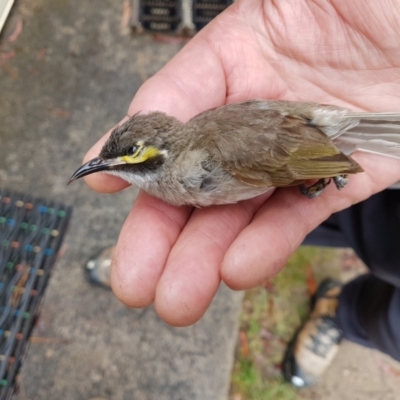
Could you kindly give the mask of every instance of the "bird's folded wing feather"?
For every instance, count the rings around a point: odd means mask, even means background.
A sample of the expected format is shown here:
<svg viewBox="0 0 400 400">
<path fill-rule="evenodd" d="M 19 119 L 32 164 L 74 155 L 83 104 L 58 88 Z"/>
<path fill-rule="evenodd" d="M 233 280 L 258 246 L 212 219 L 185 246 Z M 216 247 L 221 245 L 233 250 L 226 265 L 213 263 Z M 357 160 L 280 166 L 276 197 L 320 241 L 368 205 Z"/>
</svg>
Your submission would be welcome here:
<svg viewBox="0 0 400 400">
<path fill-rule="evenodd" d="M 249 109 L 245 116 L 236 112 L 234 108 L 225 107 L 203 121 L 202 130 L 204 141 L 211 141 L 210 148 L 214 148 L 215 156 L 220 159 L 222 167 L 240 180 L 254 186 L 286 186 L 310 179 L 328 178 L 342 174 L 353 173 L 362 171 L 358 164 L 348 156 L 344 155 L 326 135 L 305 119 L 286 116 L 275 110 L 265 110 Z"/>
</svg>

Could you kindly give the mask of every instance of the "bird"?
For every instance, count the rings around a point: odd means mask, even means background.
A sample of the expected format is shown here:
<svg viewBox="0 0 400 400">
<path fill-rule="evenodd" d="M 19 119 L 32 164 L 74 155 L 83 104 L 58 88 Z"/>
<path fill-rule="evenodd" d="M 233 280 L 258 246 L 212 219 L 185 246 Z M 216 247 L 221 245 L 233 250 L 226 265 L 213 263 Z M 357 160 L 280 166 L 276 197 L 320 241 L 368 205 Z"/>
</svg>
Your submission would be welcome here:
<svg viewBox="0 0 400 400">
<path fill-rule="evenodd" d="M 301 195 L 312 198 L 321 194 L 332 180 L 339 190 L 346 186 L 349 174 L 362 173 L 363 169 L 351 156 L 356 150 L 400 158 L 400 112 L 360 112 L 332 105 L 293 101 L 254 99 L 222 106 L 202 112 L 185 123 L 160 111 L 152 111 L 146 114 L 137 113 L 115 128 L 103 146 L 98 156 L 78 168 L 68 183 L 95 172 L 104 172 L 118 177 L 173 205 L 182 206 L 207 207 L 213 205 L 234 203 L 254 197 L 276 188 L 299 185 Z"/>
</svg>

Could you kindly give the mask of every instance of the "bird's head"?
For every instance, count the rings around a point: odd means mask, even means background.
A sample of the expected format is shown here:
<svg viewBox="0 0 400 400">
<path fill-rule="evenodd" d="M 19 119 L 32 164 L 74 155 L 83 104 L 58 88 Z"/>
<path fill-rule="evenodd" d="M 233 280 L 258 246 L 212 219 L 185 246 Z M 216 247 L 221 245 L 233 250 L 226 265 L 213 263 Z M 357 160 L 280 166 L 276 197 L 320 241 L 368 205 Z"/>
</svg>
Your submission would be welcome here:
<svg viewBox="0 0 400 400">
<path fill-rule="evenodd" d="M 106 172 L 120 177 L 131 183 L 138 183 L 135 181 L 145 178 L 146 175 L 156 173 L 164 164 L 170 155 L 170 147 L 169 138 L 183 124 L 176 119 L 160 112 L 153 112 L 146 115 L 140 115 L 136 114 L 127 121 L 114 129 L 109 138 L 102 148 L 98 157 L 91 160 L 80 167 L 72 176 L 69 182 L 76 180 L 84 176 L 97 172 Z"/>
</svg>

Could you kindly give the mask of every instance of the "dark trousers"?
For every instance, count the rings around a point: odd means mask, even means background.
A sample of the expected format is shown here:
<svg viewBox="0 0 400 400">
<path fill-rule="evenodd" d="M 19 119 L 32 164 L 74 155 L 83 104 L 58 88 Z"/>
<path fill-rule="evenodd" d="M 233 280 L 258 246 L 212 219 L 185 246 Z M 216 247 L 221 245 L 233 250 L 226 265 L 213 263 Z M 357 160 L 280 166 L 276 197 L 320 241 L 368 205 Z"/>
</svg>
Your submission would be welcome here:
<svg viewBox="0 0 400 400">
<path fill-rule="evenodd" d="M 370 272 L 346 284 L 341 292 L 337 316 L 338 322 L 343 330 L 345 338 L 364 346 L 377 349 L 400 361 L 400 190 L 387 190 L 373 196 L 367 200 L 333 215 L 319 227 L 308 235 L 304 244 L 337 247 L 352 247 L 367 266 Z"/>
</svg>

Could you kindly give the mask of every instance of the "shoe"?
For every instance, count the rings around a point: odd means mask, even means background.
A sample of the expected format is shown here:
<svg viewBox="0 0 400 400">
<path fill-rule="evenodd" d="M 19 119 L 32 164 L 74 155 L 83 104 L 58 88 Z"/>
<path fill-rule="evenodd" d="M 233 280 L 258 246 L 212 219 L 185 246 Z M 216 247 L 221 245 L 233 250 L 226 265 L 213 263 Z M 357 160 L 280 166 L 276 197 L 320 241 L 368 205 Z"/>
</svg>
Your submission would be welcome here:
<svg viewBox="0 0 400 400">
<path fill-rule="evenodd" d="M 343 333 L 336 320 L 336 311 L 338 306 L 340 293 L 342 286 L 340 282 L 330 279 L 326 279 L 319 286 L 312 302 L 312 311 L 309 318 L 297 332 L 292 340 L 289 344 L 283 362 L 283 374 L 285 379 L 297 387 L 305 387 L 310 386 L 316 383 L 331 363 L 338 352 Z"/>
<path fill-rule="evenodd" d="M 97 286 L 100 286 L 107 289 L 111 289 L 111 265 L 114 252 L 116 246 L 112 246 L 101 250 L 96 256 L 92 258 L 86 263 L 85 270 L 85 275 L 90 284 Z"/>
</svg>

